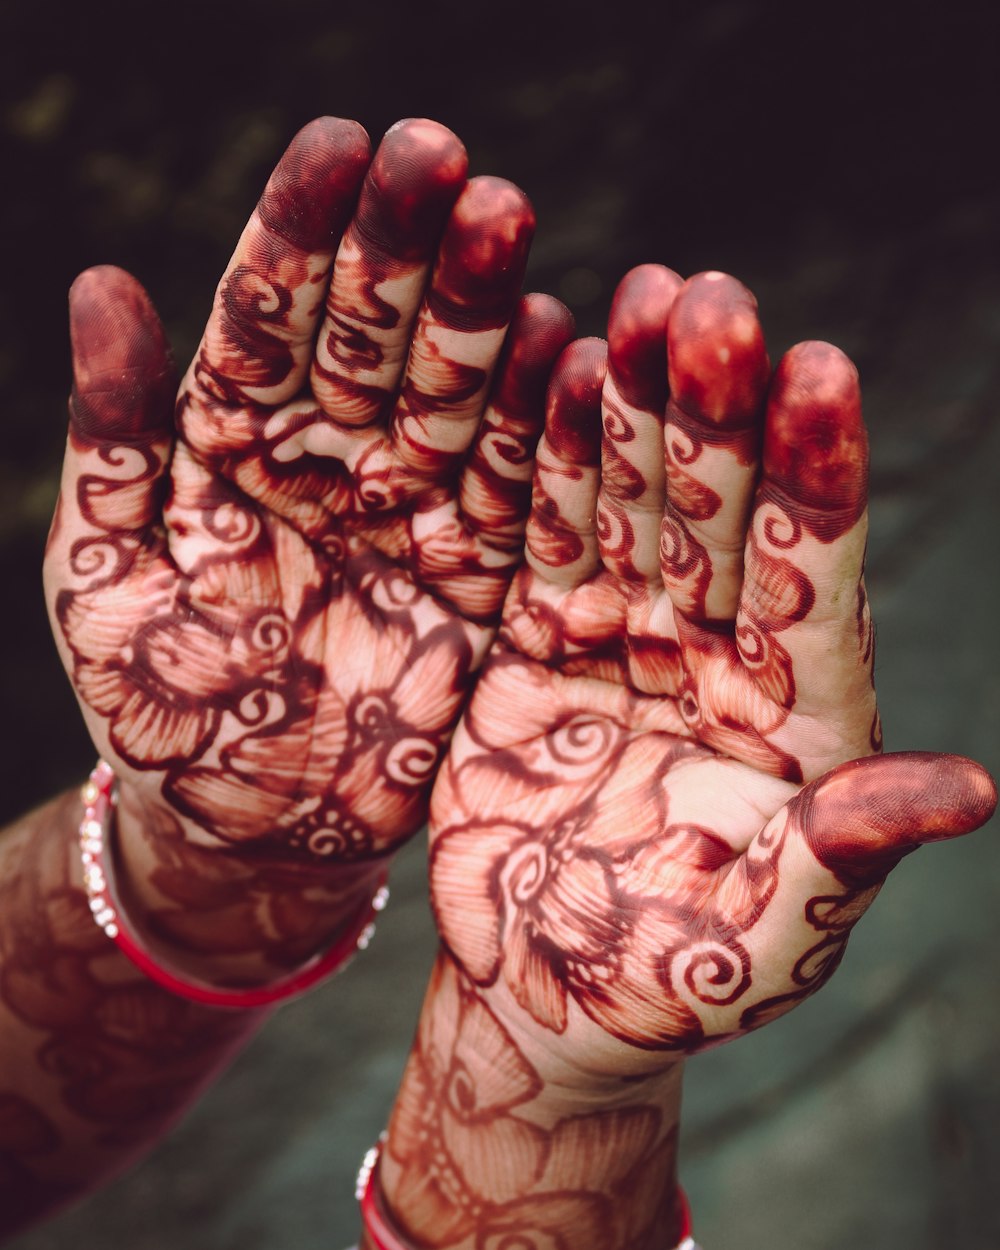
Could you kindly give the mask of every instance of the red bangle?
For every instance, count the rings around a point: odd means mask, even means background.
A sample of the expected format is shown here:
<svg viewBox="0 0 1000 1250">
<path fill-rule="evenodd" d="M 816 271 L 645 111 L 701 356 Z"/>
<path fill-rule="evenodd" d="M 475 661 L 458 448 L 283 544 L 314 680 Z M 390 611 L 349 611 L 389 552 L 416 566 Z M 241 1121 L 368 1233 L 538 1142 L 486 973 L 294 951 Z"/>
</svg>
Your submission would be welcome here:
<svg viewBox="0 0 1000 1250">
<path fill-rule="evenodd" d="M 111 814 L 117 802 L 116 778 L 110 766 L 101 759 L 80 792 L 85 810 L 78 833 L 85 887 L 94 921 L 132 963 L 154 982 L 176 995 L 209 1006 L 244 1009 L 267 1006 L 302 993 L 344 966 L 358 949 L 366 948 L 374 931 L 374 916 L 385 907 L 389 894 L 384 875 L 373 897 L 366 902 L 332 946 L 291 974 L 265 985 L 245 988 L 226 988 L 183 976 L 159 964 L 131 931 L 114 886 Z"/>
<path fill-rule="evenodd" d="M 363 1227 L 373 1250 L 413 1250 L 412 1245 L 403 1241 L 395 1231 L 385 1212 L 380 1189 L 376 1182 L 379 1157 L 386 1136 L 384 1132 L 376 1145 L 367 1152 L 358 1174 L 356 1186 L 356 1197 L 359 1201 Z"/>
<path fill-rule="evenodd" d="M 357 1177 L 355 1196 L 359 1202 L 363 1226 L 372 1250 L 413 1250 L 412 1244 L 405 1242 L 395 1230 L 385 1209 L 377 1177 L 379 1158 L 386 1135 L 383 1131 L 378 1143 L 366 1153 Z M 683 1190 L 678 1186 L 677 1190 L 682 1219 L 681 1239 L 675 1250 L 699 1250 L 691 1235 L 691 1221 L 689 1204 Z"/>
</svg>

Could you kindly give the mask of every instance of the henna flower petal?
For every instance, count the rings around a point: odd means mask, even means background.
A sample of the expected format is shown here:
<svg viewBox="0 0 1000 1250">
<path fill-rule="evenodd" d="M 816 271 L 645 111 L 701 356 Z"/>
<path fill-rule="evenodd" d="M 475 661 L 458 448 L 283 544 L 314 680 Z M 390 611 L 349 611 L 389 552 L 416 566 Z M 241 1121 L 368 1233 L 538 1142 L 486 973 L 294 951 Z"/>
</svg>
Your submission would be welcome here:
<svg viewBox="0 0 1000 1250">
<path fill-rule="evenodd" d="M 217 770 L 196 768 L 183 771 L 168 784 L 166 790 L 171 800 L 211 832 L 228 841 L 236 841 L 276 830 L 280 820 L 287 816 L 288 800 L 284 795 L 243 780 L 232 773 L 224 773 Z"/>
<path fill-rule="evenodd" d="M 322 794 L 327 790 L 348 738 L 347 710 L 338 692 L 326 688 L 313 700 L 304 701 L 299 716 L 280 731 L 266 730 L 246 735 L 227 751 L 227 764 L 236 773 L 263 790 L 272 791 L 287 798 Z"/>
<path fill-rule="evenodd" d="M 651 1147 L 659 1127 L 660 1113 L 654 1106 L 644 1106 L 569 1117 L 559 1122 L 552 1136 L 551 1150 L 540 1190 L 576 1189 L 602 1191 L 616 1185 L 634 1165 L 634 1159 L 645 1157 Z"/>
<path fill-rule="evenodd" d="M 155 691 L 156 685 L 161 685 L 171 692 L 175 691 L 192 701 L 200 701 L 231 685 L 233 641 L 194 621 L 160 628 L 150 627 L 136 644 L 136 660 L 143 683 Z"/>
<path fill-rule="evenodd" d="M 330 683 L 347 703 L 354 695 L 376 690 L 392 690 L 407 666 L 411 648 L 411 633 L 395 623 L 375 622 L 353 597 L 346 596 L 330 605 L 325 617 L 327 672 Z"/>
<path fill-rule="evenodd" d="M 647 734 L 632 739 L 607 774 L 605 781 L 596 794 L 589 822 L 587 844 L 613 855 L 626 853 L 659 834 L 666 824 L 667 814 L 665 791 L 662 778 L 666 766 L 673 762 L 672 754 L 664 750 L 664 741 L 660 736 Z"/>
<path fill-rule="evenodd" d="M 188 761 L 198 755 L 211 738 L 215 725 L 215 714 L 209 710 L 177 709 L 153 702 L 148 694 L 137 690 L 131 692 L 111 723 L 110 738 L 116 752 L 135 767 L 156 767 Z"/>
<path fill-rule="evenodd" d="M 521 745 L 541 738 L 570 711 L 570 707 L 559 685 L 548 671 L 519 663 L 506 663 L 495 658 L 480 677 L 477 686 L 476 697 L 465 714 L 466 728 L 477 743 L 488 748 L 507 748 Z"/>
<path fill-rule="evenodd" d="M 404 668 L 393 690 L 393 699 L 403 720 L 427 733 L 433 733 L 449 727 L 456 717 L 460 703 L 464 696 L 463 679 L 472 664 L 468 645 L 460 631 L 446 626 L 435 630 L 422 641 L 420 651 Z"/>
<path fill-rule="evenodd" d="M 448 1101 L 454 1112 L 469 1120 L 493 1121 L 495 1117 L 535 1098 L 541 1090 L 541 1083 L 537 1074 L 521 1053 L 507 1031 L 483 1002 L 471 992 L 463 991 L 459 1028 L 454 1043 L 449 1081 Z M 474 1087 L 455 1080 L 456 1074 L 475 1070 L 477 1075 Z"/>
<path fill-rule="evenodd" d="M 108 716 L 117 712 L 132 694 L 132 687 L 127 678 L 119 669 L 102 665 L 90 664 L 81 664 L 75 670 L 74 679 L 79 697 L 90 707 L 101 715 Z"/>
<path fill-rule="evenodd" d="M 607 863 L 588 852 L 575 856 L 550 875 L 544 893 L 540 895 L 534 913 L 540 930 L 563 961 L 604 963 L 621 935 L 619 908 L 611 894 L 607 878 Z"/>
<path fill-rule="evenodd" d="M 567 1022 L 566 991 L 553 969 L 552 950 L 542 948 L 542 943 L 531 922 L 520 915 L 509 921 L 505 933 L 503 970 L 505 979 L 516 1001 L 541 1026 L 560 1034 L 565 1030 Z"/>
<path fill-rule="evenodd" d="M 460 1174 L 472 1199 L 495 1203 L 507 1202 L 530 1190 L 538 1180 L 544 1168 L 547 1155 L 547 1138 L 542 1129 L 512 1116 L 503 1116 L 491 1122 L 469 1124 L 450 1113 L 441 1117 L 442 1137 L 455 1170 Z M 477 1178 L 475 1187 L 469 1180 L 469 1176 Z"/>
<path fill-rule="evenodd" d="M 578 992 L 576 996 L 585 1013 L 606 1031 L 631 1045 L 652 1049 L 685 1048 L 702 1039 L 703 1029 L 697 1015 L 668 988 L 664 988 L 657 974 L 662 970 L 664 949 L 672 940 L 677 946 L 683 940 L 675 927 L 667 923 L 656 926 L 644 924 L 633 932 L 632 942 L 626 944 L 613 986 L 605 986 L 587 993 Z"/>
<path fill-rule="evenodd" d="M 143 578 L 132 577 L 120 583 L 101 587 L 99 591 L 67 596 L 60 605 L 60 619 L 66 639 L 76 655 L 84 659 L 99 662 L 113 662 L 119 659 L 122 651 L 146 623 L 170 612 L 174 601 L 173 587 L 169 583 L 174 576 L 163 561 L 155 561 Z"/>
<path fill-rule="evenodd" d="M 525 837 L 525 830 L 514 826 L 476 826 L 448 831 L 439 836 L 432 849 L 430 864 L 431 891 L 442 939 L 477 984 L 490 984 L 496 977 L 501 953 L 497 909 L 498 894 L 497 877 L 500 863 L 514 842 Z"/>
</svg>

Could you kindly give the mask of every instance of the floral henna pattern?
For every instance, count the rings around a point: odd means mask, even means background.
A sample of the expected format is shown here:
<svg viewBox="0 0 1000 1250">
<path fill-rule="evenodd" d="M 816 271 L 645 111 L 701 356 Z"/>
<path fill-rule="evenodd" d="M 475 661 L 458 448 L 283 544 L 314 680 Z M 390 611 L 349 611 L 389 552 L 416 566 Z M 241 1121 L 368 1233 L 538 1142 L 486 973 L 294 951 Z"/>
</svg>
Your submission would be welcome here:
<svg viewBox="0 0 1000 1250">
<path fill-rule="evenodd" d="M 693 794 L 727 779 L 727 770 L 699 743 L 676 732 L 647 732 L 643 725 L 660 712 L 653 702 L 621 691 L 615 718 L 597 711 L 601 698 L 578 702 L 571 682 L 555 683 L 539 665 L 526 671 L 509 655 L 490 665 L 454 752 L 465 757 L 466 735 L 477 745 L 461 763 L 448 760 L 435 789 L 431 884 L 441 937 L 472 981 L 485 989 L 502 980 L 513 999 L 541 1028 L 560 1034 L 567 1030 L 571 1000 L 606 1033 L 636 1047 L 689 1051 L 705 1045 L 710 1031 L 699 1009 L 733 1004 L 751 988 L 750 959 L 741 936 L 760 916 L 776 884 L 777 839 L 768 860 L 756 860 L 744 895 L 721 908 L 712 900 L 716 881 L 735 859 L 726 832 L 690 818 Z M 476 706 L 506 696 L 517 706 L 517 739 L 488 738 Z"/>
<path fill-rule="evenodd" d="M 367 139 L 355 124 L 323 118 L 299 133 L 272 177 L 222 282 L 202 345 L 181 389 L 174 429 L 169 417 L 169 355 L 156 316 L 140 287 L 117 270 L 90 271 L 74 288 L 73 319 L 76 384 L 63 499 L 49 547 L 47 585 L 58 639 L 96 742 L 157 807 L 177 815 L 192 847 L 239 850 L 273 866 L 348 865 L 379 858 L 417 830 L 425 819 L 430 788 L 474 673 L 489 646 L 516 562 L 530 500 L 531 461 L 552 366 L 572 332 L 569 314 L 549 297 L 518 298 L 534 217 L 522 193 L 498 179 L 465 180 L 466 158 L 458 139 L 433 122 L 405 122 L 390 131 L 370 167 Z M 116 394 L 105 382 L 116 370 L 133 383 Z"/>
<path fill-rule="evenodd" d="M 586 1040 L 587 1062 L 601 1071 L 655 1071 L 656 1056 L 694 1052 L 757 1026 L 817 989 L 835 970 L 850 931 L 892 865 L 862 847 L 863 880 L 817 867 L 847 810 L 832 811 L 832 784 L 815 779 L 880 746 L 871 676 L 871 628 L 862 579 L 867 452 L 855 371 L 839 351 L 824 344 L 802 344 L 785 356 L 771 383 L 752 298 L 733 280 L 709 273 L 682 284 L 668 272 L 645 266 L 622 285 L 613 310 L 607 364 L 597 347 L 577 345 L 575 404 L 549 408 L 538 460 L 526 566 L 514 577 L 501 628 L 436 785 L 432 806 L 430 877 L 434 906 L 444 946 L 504 1023 L 571 1048 Z M 679 518 L 705 551 L 706 580 L 699 599 L 663 553 L 662 532 Z M 930 804 L 910 812 L 913 830 L 935 819 Z M 949 816 L 956 830 L 972 817 L 957 803 Z M 807 888 L 800 883 L 803 856 L 815 865 Z M 925 790 L 918 766 L 906 783 Z"/>
<path fill-rule="evenodd" d="M 515 1245 L 531 1250 L 590 1244 L 621 1250 L 676 1241 L 679 1213 L 671 1180 L 675 1142 L 659 1108 L 641 1104 L 562 1117 L 544 1127 L 532 1119 L 532 1108 L 543 1091 L 543 1081 L 502 1024 L 446 956 L 436 965 L 424 1012 L 393 1116 L 382 1166 L 392 1179 L 392 1217 L 410 1240 L 432 1247 L 472 1246 L 493 1250 Z"/>
</svg>

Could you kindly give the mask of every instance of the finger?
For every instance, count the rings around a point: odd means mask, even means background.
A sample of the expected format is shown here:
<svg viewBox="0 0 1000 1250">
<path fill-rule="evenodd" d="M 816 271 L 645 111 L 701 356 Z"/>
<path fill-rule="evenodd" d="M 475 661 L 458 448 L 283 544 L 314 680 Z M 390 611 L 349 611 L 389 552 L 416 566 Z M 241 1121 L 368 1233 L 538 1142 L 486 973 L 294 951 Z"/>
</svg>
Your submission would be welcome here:
<svg viewBox="0 0 1000 1250">
<path fill-rule="evenodd" d="M 352 212 L 371 153 L 366 132 L 354 121 L 325 117 L 313 121 L 299 131 L 275 168 L 221 281 L 202 343 L 192 368 L 194 381 L 213 399 L 229 406 L 250 402 L 271 406 L 287 401 L 304 386 L 334 254 Z M 197 423 L 197 412 L 186 415 L 185 432 L 197 447 L 200 430 L 187 431 L 187 423 Z"/>
<path fill-rule="evenodd" d="M 78 537 L 87 531 L 128 532 L 145 530 L 159 520 L 163 473 L 170 454 L 177 375 L 164 331 L 146 292 L 132 275 L 110 265 L 85 270 L 72 285 L 69 303 L 74 382 L 70 402 L 70 431 L 63 471 L 59 517 Z"/>
<path fill-rule="evenodd" d="M 575 324 L 569 310 L 551 295 L 533 294 L 523 298 L 507 334 L 490 401 L 461 476 L 459 502 L 467 527 L 491 546 L 514 552 L 521 549 L 531 497 L 531 481 L 535 448 L 544 423 L 546 389 L 555 360 L 572 339 Z"/>
<path fill-rule="evenodd" d="M 395 454 L 416 478 L 438 481 L 453 475 L 475 437 L 506 330 L 517 304 L 534 226 L 534 212 L 522 191 L 506 181 L 491 176 L 470 180 L 456 203 L 445 232 L 431 283 L 416 323 L 401 394 L 390 427 Z"/>
<path fill-rule="evenodd" d="M 462 143 L 448 128 L 424 119 L 408 119 L 395 124 L 384 137 L 368 170 L 356 212 L 338 251 L 311 375 L 312 389 L 324 410 L 342 424 L 367 425 L 385 416 L 405 365 L 412 327 L 425 287 L 432 260 L 452 206 L 465 183 L 468 160 Z"/>
<path fill-rule="evenodd" d="M 775 373 L 768 397 L 763 471 L 746 548 L 746 572 L 737 626 L 737 642 L 746 665 L 769 697 L 804 716 L 823 717 L 841 710 L 851 724 L 840 759 L 868 753 L 874 699 L 871 687 L 872 640 L 870 618 L 862 580 L 867 527 L 866 501 L 868 453 L 857 373 L 847 356 L 829 344 L 807 341 L 787 352 Z"/>
<path fill-rule="evenodd" d="M 818 864 L 845 886 L 869 885 L 882 880 L 903 856 L 925 843 L 949 840 L 979 828 L 993 813 L 997 800 L 996 785 L 982 766 L 961 756 L 911 752 L 853 761 L 843 765 L 803 790 L 792 803 L 796 828 Z M 806 859 L 801 882 L 804 886 L 811 878 L 812 864 Z"/>
<path fill-rule="evenodd" d="M 627 580 L 647 582 L 659 579 L 659 537 L 665 497 L 663 426 L 667 394 L 667 324 L 669 311 L 683 281 L 672 271 L 659 265 L 642 265 L 625 276 L 615 292 L 608 324 L 608 371 L 602 395 L 603 427 L 600 488 L 597 506 L 599 543 L 602 562 L 611 571 Z"/>
<path fill-rule="evenodd" d="M 59 499 L 48 542 L 44 570 L 45 593 L 57 647 L 84 703 L 101 704 L 101 692 L 85 693 L 85 675 L 98 672 L 84 661 L 117 656 L 130 640 L 137 619 L 162 597 L 163 543 L 160 515 L 165 473 L 171 452 L 176 373 L 164 332 L 146 292 L 130 274 L 108 265 L 84 271 L 71 287 L 69 302 L 74 381 L 70 404 L 70 425 Z"/>
<path fill-rule="evenodd" d="M 769 372 L 769 364 L 752 294 L 732 277 L 711 271 L 690 278 L 671 306 L 668 330 L 668 367 L 671 397 L 668 405 L 665 429 L 667 500 L 662 533 L 662 569 L 664 582 L 676 606 L 695 620 L 732 620 L 736 613 L 743 573 L 743 551 L 752 494 L 758 470 L 761 417 Z"/>
<path fill-rule="evenodd" d="M 758 1000 L 743 1007 L 739 1027 L 749 1029 L 783 1013 L 821 986 L 836 969 L 853 926 L 871 903 L 888 874 L 904 856 L 923 844 L 958 837 L 981 826 L 996 809 L 996 784 L 981 766 L 963 757 L 915 752 L 851 761 L 807 786 L 760 832 L 724 881 L 717 897 L 724 913 L 744 934 Z"/>
<path fill-rule="evenodd" d="M 601 394 L 607 372 L 607 346 L 601 339 L 589 338 L 576 341 L 564 350 L 555 365 L 547 394 L 545 428 L 537 450 L 527 531 L 526 559 L 533 569 L 546 580 L 567 587 L 576 586 L 599 570 L 596 520 L 601 438 Z"/>
</svg>

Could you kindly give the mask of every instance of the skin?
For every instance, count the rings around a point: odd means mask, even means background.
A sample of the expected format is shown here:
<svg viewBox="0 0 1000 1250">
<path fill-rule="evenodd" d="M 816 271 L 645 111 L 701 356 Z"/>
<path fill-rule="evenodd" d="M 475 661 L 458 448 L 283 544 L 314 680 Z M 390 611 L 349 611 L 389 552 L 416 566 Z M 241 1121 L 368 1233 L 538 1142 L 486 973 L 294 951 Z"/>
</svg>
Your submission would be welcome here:
<svg viewBox="0 0 1000 1250">
<path fill-rule="evenodd" d="M 133 278 L 110 267 L 85 272 L 70 292 L 75 384 L 61 497 L 46 560 L 45 583 L 54 632 L 94 741 L 123 782 L 119 845 L 148 941 L 173 962 L 219 977 L 269 979 L 321 948 L 370 896 L 391 852 L 425 822 L 430 789 L 469 685 L 496 631 L 500 606 L 518 561 L 529 498 L 530 459 L 552 363 L 572 333 L 571 317 L 556 300 L 518 295 L 535 219 L 523 193 L 499 178 L 466 179 L 466 154 L 455 135 L 433 122 L 408 120 L 390 130 L 374 157 L 357 123 L 325 118 L 300 131 L 277 167 L 220 283 L 205 335 L 177 396 L 166 341 L 148 299 Z"/>
<path fill-rule="evenodd" d="M 117 882 L 132 926 L 165 965 L 223 986 L 270 982 L 323 950 L 368 902 L 394 850 L 425 823 L 431 786 L 472 680 L 496 632 L 503 596 L 519 562 L 530 499 L 531 454 L 543 422 L 546 385 L 563 386 L 552 364 L 572 335 L 572 318 L 558 300 L 519 292 L 535 218 L 523 192 L 499 178 L 467 178 L 466 151 L 450 130 L 420 119 L 393 126 L 374 155 L 357 123 L 323 117 L 300 131 L 275 170 L 223 276 L 201 346 L 179 387 L 165 336 L 147 295 L 132 276 L 109 266 L 86 271 L 69 293 L 74 382 L 61 493 L 45 561 L 45 589 L 56 641 L 96 746 L 120 777 Z M 0 834 L 0 1235 L 8 1234 L 104 1181 L 149 1148 L 260 1023 L 263 1013 L 201 1008 L 149 984 L 92 922 L 75 838 L 83 806 L 71 793 Z"/>
<path fill-rule="evenodd" d="M 449 131 L 421 120 L 394 127 L 373 160 L 358 126 L 325 118 L 301 131 L 273 176 L 222 280 L 204 340 L 177 396 L 166 340 L 144 291 L 119 269 L 88 270 L 70 293 L 75 381 L 63 488 L 45 569 L 55 636 L 96 743 L 121 776 L 120 881 L 134 925 L 164 960 L 209 979 L 268 980 L 323 947 L 366 900 L 391 851 L 422 824 L 434 780 L 430 887 L 444 942 L 382 1157 L 382 1195 L 391 1219 L 416 1245 L 479 1247 L 657 1247 L 676 1241 L 680 1217 L 674 1179 L 682 1057 L 764 1023 L 818 987 L 834 969 L 850 929 L 902 853 L 981 824 L 996 801 L 991 781 L 969 760 L 913 756 L 848 762 L 880 749 L 871 675 L 871 633 L 861 579 L 866 453 L 853 369 L 832 347 L 801 344 L 771 376 L 751 297 L 731 279 L 644 267 L 625 278 L 612 311 L 608 340 L 572 343 L 568 313 L 547 297 L 517 298 L 533 217 L 522 194 L 500 179 L 465 180 L 465 153 Z M 107 1178 L 147 1148 L 259 1023 L 260 1014 L 213 1012 L 166 995 L 140 977 L 91 923 L 73 843 L 79 800 L 67 795 L 0 835 L 0 1220 L 6 1234 Z M 450 751 L 448 742 L 479 667 L 483 673 Z"/>
<path fill-rule="evenodd" d="M 666 269 L 645 265 L 622 280 L 611 311 L 608 345 L 590 339 L 567 348 L 573 393 L 551 395 L 537 456 L 525 562 L 508 593 L 501 627 L 433 791 L 429 879 L 442 945 L 380 1163 L 381 1202 L 407 1243 L 451 1250 L 654 1250 L 680 1240 L 675 1160 L 683 1059 L 769 1022 L 821 987 L 837 967 L 850 932 L 897 861 L 922 843 L 956 836 L 983 824 L 996 804 L 995 786 L 980 766 L 954 756 L 882 756 L 872 676 L 872 630 L 863 583 L 867 449 L 856 370 L 834 346 L 802 342 L 771 371 L 752 296 L 736 280 L 713 272 L 682 281 Z"/>
</svg>

